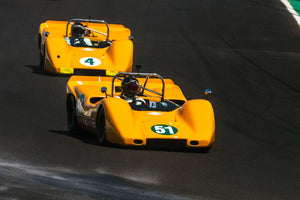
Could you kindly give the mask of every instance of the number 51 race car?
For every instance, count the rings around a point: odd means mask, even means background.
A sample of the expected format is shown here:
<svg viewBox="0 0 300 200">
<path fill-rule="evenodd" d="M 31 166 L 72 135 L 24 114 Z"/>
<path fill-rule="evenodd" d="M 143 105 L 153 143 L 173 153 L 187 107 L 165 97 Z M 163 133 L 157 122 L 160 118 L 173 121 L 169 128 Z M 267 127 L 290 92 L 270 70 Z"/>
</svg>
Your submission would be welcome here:
<svg viewBox="0 0 300 200">
<path fill-rule="evenodd" d="M 187 101 L 180 88 L 170 79 L 164 79 L 159 75 L 155 73 L 119 73 L 113 77 L 87 76 L 72 76 L 67 83 L 67 96 L 66 101 L 68 127 L 71 132 L 81 129 L 95 133 L 101 145 L 107 142 L 128 146 L 140 146 L 169 147 L 198 148 L 208 151 L 214 142 L 215 138 L 215 125 L 214 112 L 211 103 L 207 100 L 201 99 L 191 100 Z"/>
<path fill-rule="evenodd" d="M 130 29 L 126 28 L 122 25 L 114 24 L 109 24 L 103 20 L 83 19 L 72 19 L 68 21 L 51 21 L 49 20 L 40 24 L 39 35 L 40 63 L 42 73 L 70 74 L 91 75 L 113 76 L 119 72 L 132 72 L 133 52 L 133 46 L 131 33 Z"/>
</svg>

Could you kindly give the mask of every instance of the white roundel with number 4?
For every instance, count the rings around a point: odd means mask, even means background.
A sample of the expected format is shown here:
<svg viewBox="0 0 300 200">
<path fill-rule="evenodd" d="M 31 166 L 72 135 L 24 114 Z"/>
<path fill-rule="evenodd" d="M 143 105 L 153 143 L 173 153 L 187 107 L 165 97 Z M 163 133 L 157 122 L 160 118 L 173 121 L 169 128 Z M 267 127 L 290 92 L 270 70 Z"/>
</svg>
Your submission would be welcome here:
<svg viewBox="0 0 300 200">
<path fill-rule="evenodd" d="M 87 66 L 91 66 L 91 67 L 100 65 L 101 63 L 101 61 L 99 59 L 91 57 L 84 57 L 80 59 L 80 63 L 83 65 Z"/>
</svg>

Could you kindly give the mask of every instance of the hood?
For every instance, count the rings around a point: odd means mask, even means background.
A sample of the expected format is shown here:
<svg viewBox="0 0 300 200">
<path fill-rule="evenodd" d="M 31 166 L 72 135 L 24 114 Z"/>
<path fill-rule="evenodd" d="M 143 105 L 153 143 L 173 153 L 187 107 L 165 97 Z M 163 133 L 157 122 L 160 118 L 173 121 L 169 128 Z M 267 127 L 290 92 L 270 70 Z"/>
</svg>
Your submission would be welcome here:
<svg viewBox="0 0 300 200">
<path fill-rule="evenodd" d="M 79 47 L 71 47 L 72 58 L 71 63 L 72 66 L 75 70 L 75 68 L 86 69 L 98 69 L 96 70 L 103 69 L 109 69 L 111 64 L 110 63 L 108 59 L 106 58 L 105 53 L 106 52 L 108 48 L 99 48 Z"/>
<path fill-rule="evenodd" d="M 173 110 L 175 111 L 167 112 L 145 111 L 134 111 L 134 115 L 135 119 L 138 119 L 135 124 L 137 128 L 144 138 L 153 139 L 157 138 L 164 139 L 186 139 L 187 137 L 191 137 L 194 133 L 191 129 L 189 125 L 181 118 L 177 116 L 177 110 Z"/>
</svg>

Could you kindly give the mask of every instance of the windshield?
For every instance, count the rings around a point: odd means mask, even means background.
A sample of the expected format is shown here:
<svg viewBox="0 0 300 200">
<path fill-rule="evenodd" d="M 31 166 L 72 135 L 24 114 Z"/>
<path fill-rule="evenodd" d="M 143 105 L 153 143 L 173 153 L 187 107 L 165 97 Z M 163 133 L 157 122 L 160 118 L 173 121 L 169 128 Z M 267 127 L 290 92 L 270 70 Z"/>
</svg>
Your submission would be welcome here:
<svg viewBox="0 0 300 200">
<path fill-rule="evenodd" d="M 170 101 L 166 100 L 162 102 L 156 102 L 150 101 L 146 99 L 143 99 L 137 98 L 136 101 L 128 102 L 133 110 L 142 111 L 165 111 L 167 112 L 172 111 L 178 108 L 180 106 Z"/>
<path fill-rule="evenodd" d="M 79 38 L 72 37 L 68 38 L 65 38 L 65 39 L 68 44 L 69 45 L 75 47 L 82 47 L 99 48 L 105 48 L 109 46 L 110 46 L 111 42 L 109 41 L 93 41 L 88 38 Z"/>
</svg>

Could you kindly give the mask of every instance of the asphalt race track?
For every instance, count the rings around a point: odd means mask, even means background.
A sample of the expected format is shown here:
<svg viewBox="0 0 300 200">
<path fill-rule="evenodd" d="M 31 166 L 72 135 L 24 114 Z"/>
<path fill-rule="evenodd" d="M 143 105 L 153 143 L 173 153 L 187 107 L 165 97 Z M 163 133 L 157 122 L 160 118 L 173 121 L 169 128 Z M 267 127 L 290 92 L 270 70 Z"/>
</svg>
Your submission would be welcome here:
<svg viewBox="0 0 300 200">
<path fill-rule="evenodd" d="M 300 78 L 300 27 L 282 3 L 278 0 L 188 0 L 109 0 L 0 0 L 0 108 L 1 112 L 0 133 L 0 200 L 33 199 L 91 200 L 98 199 L 180 199 L 220 200 L 261 199 L 265 200 L 286 199 L 299 199 L 300 193 Z M 128 149 L 110 146 L 99 146 L 93 136 L 83 133 L 72 137 L 67 130 L 65 104 L 65 87 L 68 77 L 42 75 L 39 70 L 39 55 L 37 41 L 39 24 L 48 19 L 57 20 L 67 20 L 71 18 L 89 18 L 104 19 L 110 23 L 120 23 L 130 28 L 134 37 L 134 63 L 143 65 L 142 72 L 155 72 L 172 79 L 181 87 L 188 99 L 203 98 L 203 90 L 210 87 L 213 91 L 212 102 L 215 110 L 216 120 L 216 142 L 209 154 L 187 151 L 172 151 L 156 149 Z"/>
</svg>

